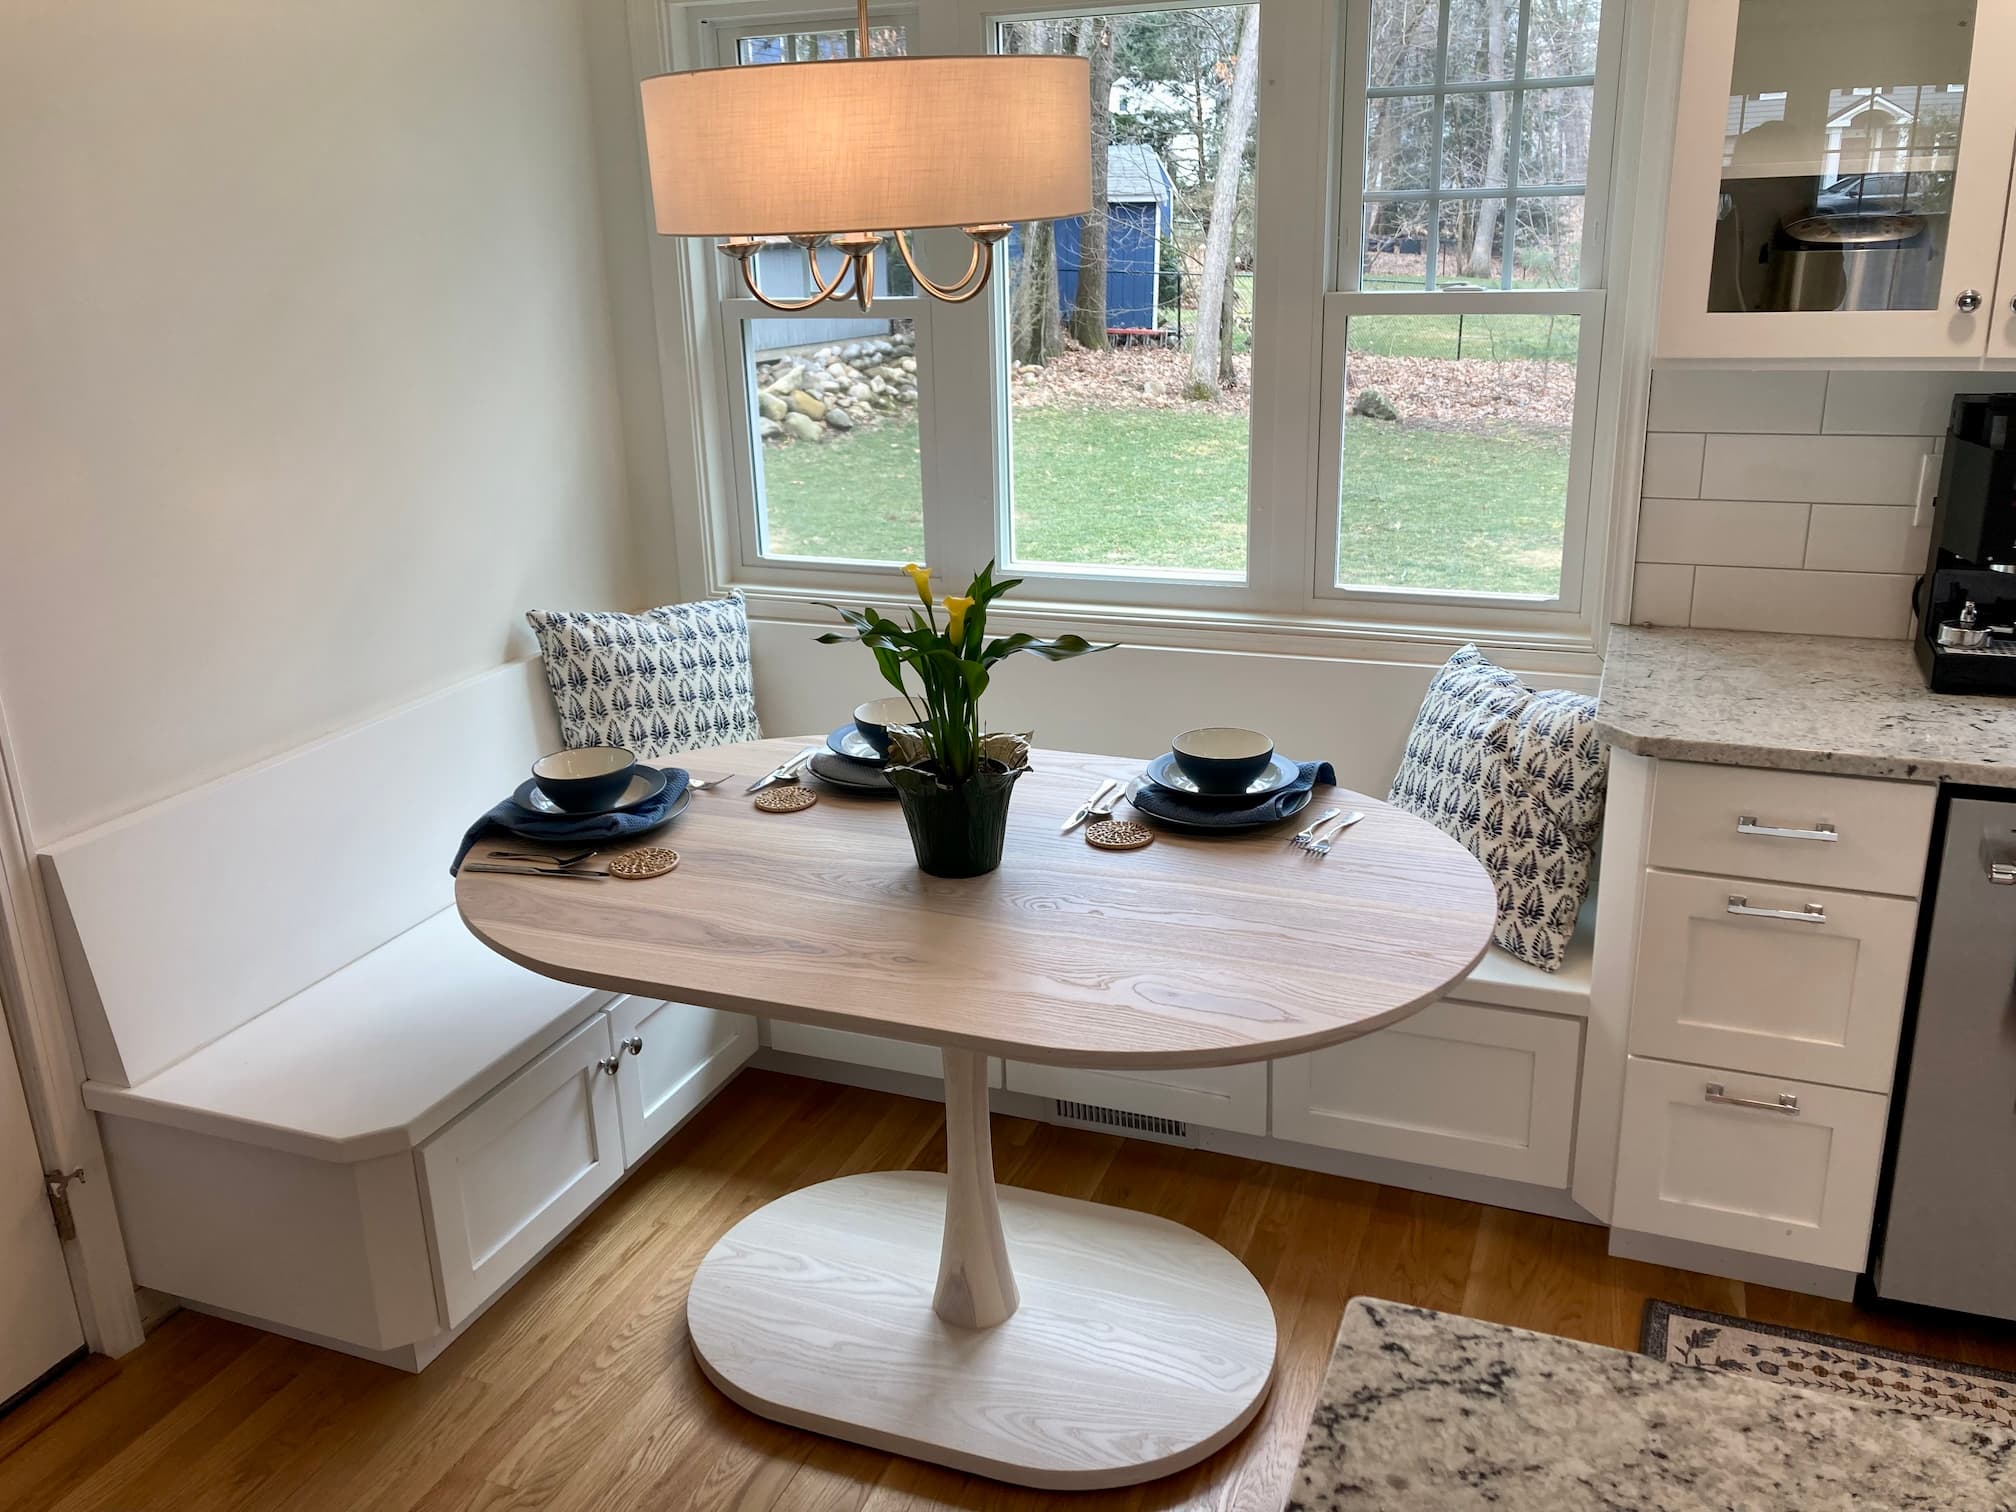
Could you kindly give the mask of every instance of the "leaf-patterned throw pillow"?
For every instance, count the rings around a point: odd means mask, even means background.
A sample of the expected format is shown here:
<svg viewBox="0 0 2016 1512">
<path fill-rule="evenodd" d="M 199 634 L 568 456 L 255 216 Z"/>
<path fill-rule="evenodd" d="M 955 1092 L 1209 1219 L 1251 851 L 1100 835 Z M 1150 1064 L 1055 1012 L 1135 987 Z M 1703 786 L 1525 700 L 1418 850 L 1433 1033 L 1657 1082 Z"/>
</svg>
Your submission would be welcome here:
<svg viewBox="0 0 2016 1512">
<path fill-rule="evenodd" d="M 591 611 L 529 611 L 526 617 L 538 639 L 563 738 L 569 749 L 602 744 L 627 748 L 643 761 L 655 761 L 687 750 L 761 738 L 754 702 L 749 631 L 744 601 L 738 593 L 727 598 L 659 607 L 642 615 Z"/>
<path fill-rule="evenodd" d="M 1514 674 L 1496 666 L 1473 644 L 1458 649 L 1431 681 L 1388 798 L 1465 845 L 1494 878 L 1499 903 L 1495 942 L 1521 961 L 1551 972 L 1560 970 L 1588 884 L 1607 786 L 1607 749 L 1595 730 L 1596 699 L 1586 694 L 1528 689 Z"/>
</svg>

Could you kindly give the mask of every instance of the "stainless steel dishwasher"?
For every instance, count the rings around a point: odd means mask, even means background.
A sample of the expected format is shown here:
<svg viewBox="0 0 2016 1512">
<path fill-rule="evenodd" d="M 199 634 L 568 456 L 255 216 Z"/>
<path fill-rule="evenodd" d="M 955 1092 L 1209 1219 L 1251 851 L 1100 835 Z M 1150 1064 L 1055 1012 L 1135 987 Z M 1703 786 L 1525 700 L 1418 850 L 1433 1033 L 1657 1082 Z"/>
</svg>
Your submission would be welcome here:
<svg viewBox="0 0 2016 1512">
<path fill-rule="evenodd" d="M 1887 1203 L 1871 1278 L 1878 1297 L 2016 1319 L 2016 793 L 1991 797 L 1979 788 L 1947 799 L 1914 1015 L 1900 1078 Z"/>
</svg>

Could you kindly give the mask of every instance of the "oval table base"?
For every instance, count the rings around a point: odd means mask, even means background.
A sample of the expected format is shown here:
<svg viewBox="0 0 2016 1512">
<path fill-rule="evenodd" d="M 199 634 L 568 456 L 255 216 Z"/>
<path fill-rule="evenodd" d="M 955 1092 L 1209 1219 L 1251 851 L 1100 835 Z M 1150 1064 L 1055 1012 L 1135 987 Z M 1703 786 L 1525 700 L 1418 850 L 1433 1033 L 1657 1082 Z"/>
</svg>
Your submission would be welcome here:
<svg viewBox="0 0 2016 1512">
<path fill-rule="evenodd" d="M 1136 1484 L 1191 1466 L 1234 1438 L 1256 1414 L 1271 1383 L 1277 1343 L 1273 1309 L 1258 1282 L 1227 1250 L 1182 1225 L 1129 1210 L 1002 1186 L 997 1199 L 1022 1304 L 1006 1322 L 978 1331 L 947 1324 L 933 1310 L 945 1213 L 945 1177 L 899 1171 L 846 1177 L 793 1192 L 743 1219 L 705 1256 L 691 1285 L 688 1312 L 692 1344 L 705 1372 L 733 1401 L 774 1421 L 1016 1484 L 1049 1489 L 1092 1489 Z"/>
</svg>

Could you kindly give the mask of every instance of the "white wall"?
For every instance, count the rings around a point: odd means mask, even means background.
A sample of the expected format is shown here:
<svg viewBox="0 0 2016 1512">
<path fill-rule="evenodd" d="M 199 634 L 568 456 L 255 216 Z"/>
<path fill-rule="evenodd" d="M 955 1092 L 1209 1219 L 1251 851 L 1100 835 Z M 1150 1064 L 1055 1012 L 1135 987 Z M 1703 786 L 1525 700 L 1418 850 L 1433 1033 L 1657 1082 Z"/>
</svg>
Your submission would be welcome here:
<svg viewBox="0 0 2016 1512">
<path fill-rule="evenodd" d="M 589 0 L 349 0 L 319 5 L 248 0 L 13 0 L 0 22 L 0 616 L 0 686 L 35 838 L 42 843 L 528 649 L 522 609 L 635 603 L 642 593 L 626 492 L 584 26 Z"/>
</svg>

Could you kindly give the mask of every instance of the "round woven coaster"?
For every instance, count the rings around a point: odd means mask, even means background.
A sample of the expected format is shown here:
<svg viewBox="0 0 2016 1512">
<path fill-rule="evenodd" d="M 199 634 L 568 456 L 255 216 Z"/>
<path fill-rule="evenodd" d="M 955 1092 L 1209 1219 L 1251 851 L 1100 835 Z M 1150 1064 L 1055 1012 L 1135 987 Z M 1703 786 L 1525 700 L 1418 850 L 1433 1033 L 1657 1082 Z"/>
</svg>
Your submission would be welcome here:
<svg viewBox="0 0 2016 1512">
<path fill-rule="evenodd" d="M 679 865 L 679 852 L 664 847 L 644 847 L 624 852 L 610 859 L 608 869 L 612 877 L 628 880 L 646 880 L 667 874 Z"/>
<path fill-rule="evenodd" d="M 798 812 L 813 806 L 818 800 L 818 795 L 809 788 L 795 785 L 782 785 L 765 789 L 754 798 L 754 806 L 760 811 L 768 813 L 789 813 Z"/>
<path fill-rule="evenodd" d="M 1142 825 L 1128 821 L 1104 820 L 1088 826 L 1084 832 L 1086 841 L 1096 848 L 1112 850 L 1135 850 L 1149 845 L 1155 838 L 1153 831 Z"/>
</svg>

